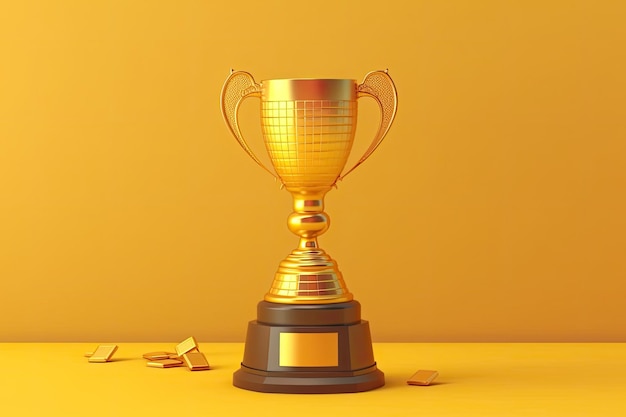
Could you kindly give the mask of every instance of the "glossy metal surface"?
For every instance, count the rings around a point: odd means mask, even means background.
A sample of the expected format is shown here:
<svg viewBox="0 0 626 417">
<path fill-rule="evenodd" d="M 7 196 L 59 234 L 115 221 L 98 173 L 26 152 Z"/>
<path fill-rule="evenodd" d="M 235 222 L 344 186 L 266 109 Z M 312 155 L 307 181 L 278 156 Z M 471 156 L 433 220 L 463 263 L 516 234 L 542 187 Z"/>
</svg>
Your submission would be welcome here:
<svg viewBox="0 0 626 417">
<path fill-rule="evenodd" d="M 339 345 L 337 332 L 313 333 L 292 333 L 282 332 L 279 338 L 279 366 L 284 367 L 334 367 L 338 366 L 339 360 Z"/>
<path fill-rule="evenodd" d="M 270 102 L 281 102 L 323 100 L 342 100 L 353 101 L 357 98 L 356 81 L 348 79 L 273 79 L 263 81 L 261 91 L 263 101 Z"/>
<path fill-rule="evenodd" d="M 248 72 L 232 72 L 223 86 L 221 97 L 222 114 L 230 130 L 242 147 L 254 161 L 277 178 L 292 195 L 294 210 L 288 219 L 288 229 L 301 238 L 298 247 L 281 262 L 265 301 L 292 304 L 324 304 L 350 301 L 353 297 L 347 288 L 335 261 L 318 246 L 317 237 L 325 232 L 330 224 L 329 216 L 324 211 L 324 196 L 334 185 L 367 159 L 382 141 L 393 121 L 397 108 L 397 95 L 394 84 L 385 70 L 368 73 L 361 85 L 350 79 L 290 79 L 266 80 L 258 84 Z M 353 144 L 357 117 L 357 97 L 370 96 L 378 103 L 382 116 L 377 134 L 364 154 L 352 168 L 344 169 Z M 240 102 L 247 97 L 261 97 L 261 121 L 265 146 L 274 169 L 264 166 L 248 146 L 240 130 L 237 115 Z"/>
</svg>

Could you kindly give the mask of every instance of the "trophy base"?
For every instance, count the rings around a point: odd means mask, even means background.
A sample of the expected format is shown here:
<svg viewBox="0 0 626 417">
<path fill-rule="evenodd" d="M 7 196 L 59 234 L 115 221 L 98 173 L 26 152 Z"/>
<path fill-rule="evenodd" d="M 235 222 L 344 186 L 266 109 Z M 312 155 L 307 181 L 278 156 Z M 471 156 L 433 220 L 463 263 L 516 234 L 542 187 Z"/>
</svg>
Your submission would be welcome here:
<svg viewBox="0 0 626 417">
<path fill-rule="evenodd" d="M 360 304 L 355 301 L 334 304 L 312 305 L 296 305 L 272 303 L 263 301 L 258 304 L 258 320 L 249 322 L 243 361 L 239 370 L 234 374 L 233 383 L 236 387 L 261 392 L 284 393 L 340 393 L 368 391 L 384 385 L 384 375 L 377 367 L 373 355 L 369 323 L 360 319 Z"/>
</svg>

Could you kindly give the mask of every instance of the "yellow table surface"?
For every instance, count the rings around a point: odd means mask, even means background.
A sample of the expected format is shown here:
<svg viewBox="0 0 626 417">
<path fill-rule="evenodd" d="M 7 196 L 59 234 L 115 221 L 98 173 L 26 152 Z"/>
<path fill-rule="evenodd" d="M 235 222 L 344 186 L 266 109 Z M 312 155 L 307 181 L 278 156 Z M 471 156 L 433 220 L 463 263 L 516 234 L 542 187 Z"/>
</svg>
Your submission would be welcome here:
<svg viewBox="0 0 626 417">
<path fill-rule="evenodd" d="M 375 356 L 386 377 L 386 387 L 364 393 L 315 395 L 269 394 L 246 391 L 232 387 L 231 378 L 242 357 L 243 343 L 199 343 L 213 370 L 192 372 L 184 368 L 162 369 L 148 368 L 141 356 L 145 352 L 174 349 L 174 343 L 121 343 L 112 363 L 89 363 L 83 354 L 94 349 L 97 343 L 0 343 L 0 416 L 246 416 L 404 416 L 626 416 L 626 344 L 586 344 L 380 343 L 374 345 Z M 418 369 L 436 369 L 441 374 L 432 386 L 423 387 L 406 385 L 405 381 Z"/>
</svg>

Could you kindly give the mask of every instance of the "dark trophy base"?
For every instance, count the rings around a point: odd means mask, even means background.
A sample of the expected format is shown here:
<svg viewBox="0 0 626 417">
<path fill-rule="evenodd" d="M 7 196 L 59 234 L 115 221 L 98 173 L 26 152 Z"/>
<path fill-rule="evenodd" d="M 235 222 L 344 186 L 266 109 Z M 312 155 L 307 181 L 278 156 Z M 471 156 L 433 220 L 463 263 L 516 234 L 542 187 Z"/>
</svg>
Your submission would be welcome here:
<svg viewBox="0 0 626 417">
<path fill-rule="evenodd" d="M 237 387 L 254 391 L 280 393 L 340 393 L 368 391 L 384 385 L 384 375 L 377 367 L 373 355 L 369 323 L 360 319 L 360 304 L 356 301 L 333 304 L 309 305 L 280 304 L 262 301 L 258 305 L 257 320 L 249 322 L 243 361 L 239 370 L 234 373 L 233 384 Z"/>
</svg>

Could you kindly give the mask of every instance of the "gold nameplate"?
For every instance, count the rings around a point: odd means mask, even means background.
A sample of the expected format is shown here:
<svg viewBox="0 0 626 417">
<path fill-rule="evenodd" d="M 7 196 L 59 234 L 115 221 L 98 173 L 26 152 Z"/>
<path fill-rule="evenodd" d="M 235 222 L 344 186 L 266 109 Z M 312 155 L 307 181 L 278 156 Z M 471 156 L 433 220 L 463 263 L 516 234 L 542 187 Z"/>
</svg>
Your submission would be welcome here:
<svg viewBox="0 0 626 417">
<path fill-rule="evenodd" d="M 338 333 L 280 333 L 279 346 L 279 366 L 292 367 L 331 367 L 338 366 Z"/>
</svg>

